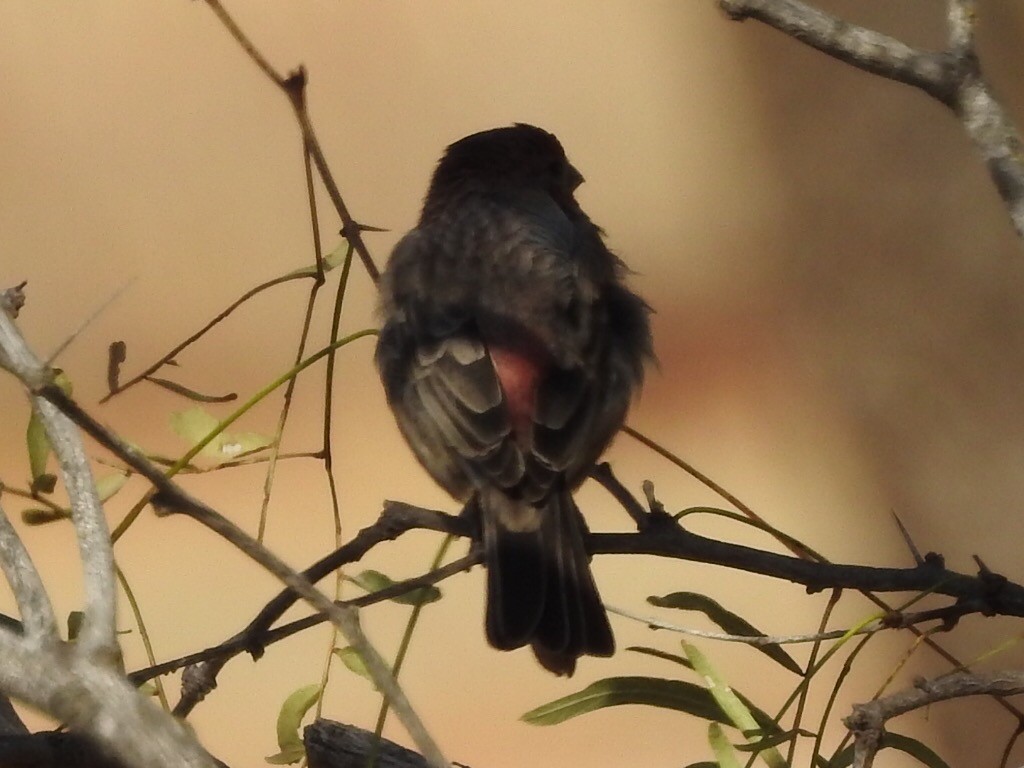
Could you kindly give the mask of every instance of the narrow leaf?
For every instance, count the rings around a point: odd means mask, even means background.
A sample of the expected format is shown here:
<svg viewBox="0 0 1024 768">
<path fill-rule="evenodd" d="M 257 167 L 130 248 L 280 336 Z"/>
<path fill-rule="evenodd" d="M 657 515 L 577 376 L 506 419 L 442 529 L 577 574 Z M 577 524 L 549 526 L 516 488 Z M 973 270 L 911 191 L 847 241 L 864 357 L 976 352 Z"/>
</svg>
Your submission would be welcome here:
<svg viewBox="0 0 1024 768">
<path fill-rule="evenodd" d="M 717 764 L 719 768 L 741 768 L 741 764 L 736 752 L 726 737 L 722 728 L 718 723 L 710 723 L 708 730 L 708 740 L 716 759 Z"/>
<path fill-rule="evenodd" d="M 894 749 L 909 755 L 930 768 L 949 768 L 948 764 L 944 761 L 929 747 L 916 739 L 887 731 L 883 735 L 879 752 L 884 749 Z M 844 768 L 853 764 L 854 756 L 854 745 L 849 745 L 828 762 L 829 768 Z"/>
<path fill-rule="evenodd" d="M 321 687 L 315 683 L 296 690 L 288 696 L 281 708 L 277 722 L 277 739 L 280 750 L 278 754 L 266 758 L 267 762 L 274 764 L 285 764 L 297 762 L 304 756 L 304 749 L 299 730 L 303 717 L 316 702 L 321 694 Z"/>
<path fill-rule="evenodd" d="M 237 393 L 230 392 L 223 395 L 212 395 L 201 393 L 177 382 L 150 375 L 145 377 L 145 380 L 186 398 L 197 402 L 212 403 L 218 403 L 235 401 L 238 397 Z"/>
<path fill-rule="evenodd" d="M 96 484 L 97 493 L 101 502 L 105 502 L 114 496 L 125 484 L 130 476 L 130 472 L 116 472 L 97 479 Z"/>
<path fill-rule="evenodd" d="M 31 478 L 31 487 L 34 492 L 47 493 L 51 492 L 56 482 L 56 476 L 46 473 L 46 468 L 51 449 L 50 444 L 38 415 L 33 408 L 26 431 L 26 442 Z"/>
<path fill-rule="evenodd" d="M 703 677 L 711 694 L 722 710 L 728 716 L 728 721 L 748 737 L 761 732 L 762 727 L 746 703 L 735 693 L 709 661 L 696 647 L 684 641 L 682 645 L 685 653 L 694 666 L 695 671 Z M 769 747 L 759 754 L 771 768 L 786 768 L 786 761 L 776 749 Z M 778 730 L 776 726 L 772 731 Z"/>
<path fill-rule="evenodd" d="M 660 597 L 654 596 L 648 597 L 648 602 L 655 606 L 685 610 L 695 610 L 703 613 L 724 631 L 729 634 L 748 637 L 765 637 L 766 635 L 740 616 L 726 609 L 716 601 L 702 594 L 691 592 L 676 592 Z M 752 646 L 796 675 L 800 675 L 804 672 L 794 659 L 778 645 Z"/>
<path fill-rule="evenodd" d="M 361 655 L 355 649 L 350 646 L 340 648 L 335 648 L 333 652 L 349 670 L 362 677 L 373 682 L 372 676 L 369 672 Z"/>
<path fill-rule="evenodd" d="M 46 471 L 49 456 L 51 452 L 51 447 L 41 420 L 33 408 L 26 430 L 26 442 L 30 468 L 31 480 L 30 486 L 33 493 L 42 494 L 49 494 L 54 490 L 57 480 L 55 475 Z M 72 385 L 68 376 L 61 369 L 54 369 L 54 377 L 53 382 L 66 394 L 70 395 L 72 391 Z"/>
<path fill-rule="evenodd" d="M 689 660 L 677 654 L 673 654 L 650 647 L 636 646 L 629 646 L 625 650 L 631 651 L 651 656 L 676 663 L 692 670 L 693 666 Z"/>
<path fill-rule="evenodd" d="M 708 720 L 723 722 L 728 722 L 724 713 L 706 689 L 688 682 L 646 677 L 613 677 L 598 681 L 577 692 L 540 706 L 524 714 L 521 718 L 525 722 L 536 725 L 554 725 L 583 714 L 608 707 L 629 704 L 639 704 L 680 711 Z"/>
<path fill-rule="evenodd" d="M 916 739 L 887 731 L 883 736 L 882 748 L 892 748 L 910 755 L 930 768 L 949 768 L 948 764 L 944 761 L 929 747 Z"/>
<path fill-rule="evenodd" d="M 371 594 L 393 586 L 397 583 L 387 575 L 379 571 L 368 569 L 348 579 Z M 435 586 L 430 585 L 413 589 L 401 595 L 390 599 L 394 602 L 409 605 L 427 604 L 438 601 L 442 596 L 441 590 Z"/>
</svg>

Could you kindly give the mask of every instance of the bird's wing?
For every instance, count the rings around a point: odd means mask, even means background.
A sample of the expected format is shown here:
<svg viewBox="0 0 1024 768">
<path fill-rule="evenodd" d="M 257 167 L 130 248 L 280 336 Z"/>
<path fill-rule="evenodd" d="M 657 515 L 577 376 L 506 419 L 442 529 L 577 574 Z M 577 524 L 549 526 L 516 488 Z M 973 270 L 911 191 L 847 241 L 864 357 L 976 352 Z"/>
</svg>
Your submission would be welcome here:
<svg viewBox="0 0 1024 768">
<path fill-rule="evenodd" d="M 585 372 L 578 327 L 581 299 L 572 288 L 577 281 L 564 221 L 553 227 L 555 214 L 532 199 L 526 208 L 516 209 L 506 204 L 483 211 L 466 210 L 445 228 L 415 229 L 396 246 L 383 290 L 384 325 L 376 357 L 389 399 L 398 414 L 399 425 L 432 475 L 447 489 L 464 499 L 471 486 L 490 484 L 522 499 L 544 498 L 555 480 L 584 448 L 593 418 L 592 375 Z M 533 382 L 534 428 L 514 433 L 515 414 L 523 394 L 501 389 L 510 379 L 496 368 L 497 347 L 512 348 L 528 360 L 532 354 L 540 371 Z M 476 220 L 492 221 L 489 226 L 473 228 Z"/>
</svg>

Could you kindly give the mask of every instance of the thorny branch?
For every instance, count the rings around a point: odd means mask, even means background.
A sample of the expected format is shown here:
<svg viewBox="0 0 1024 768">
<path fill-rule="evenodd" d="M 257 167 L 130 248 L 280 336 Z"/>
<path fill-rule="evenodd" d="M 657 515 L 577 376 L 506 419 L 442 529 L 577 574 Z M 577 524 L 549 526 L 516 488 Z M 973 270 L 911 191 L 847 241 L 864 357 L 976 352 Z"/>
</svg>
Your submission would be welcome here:
<svg viewBox="0 0 1024 768">
<path fill-rule="evenodd" d="M 907 614 L 893 613 L 885 616 L 880 623 L 886 628 L 901 628 L 935 620 L 950 628 L 961 616 L 973 613 L 1024 616 L 1024 588 L 987 571 L 973 577 L 945 569 L 939 556 L 932 554 L 910 569 L 885 568 L 811 561 L 711 539 L 687 531 L 662 512 L 648 512 L 637 533 L 593 533 L 588 535 L 588 547 L 592 554 L 644 554 L 714 564 L 803 584 L 809 590 L 852 588 L 884 592 L 928 592 L 955 598 L 954 602 L 944 607 Z M 373 547 L 417 528 L 464 536 L 473 534 L 465 518 L 397 502 L 388 502 L 377 521 L 358 533 L 348 544 L 315 564 L 303 574 L 314 582 L 341 566 L 358 560 Z M 245 650 L 258 657 L 265 646 L 324 618 L 315 616 L 272 630 L 271 625 L 295 602 L 296 596 L 287 589 L 272 600 L 246 628 L 223 643 L 198 654 L 132 674 L 136 682 L 200 661 L 211 661 L 202 674 L 208 681 L 204 690 L 210 689 L 225 661 Z M 395 585 L 385 593 L 375 593 L 347 604 L 369 604 L 447 577 L 478 563 L 478 554 L 474 554 L 425 576 Z M 179 704 L 178 715 L 187 714 L 203 695 Z"/>
<path fill-rule="evenodd" d="M 312 158 L 326 190 L 342 222 L 342 233 L 355 250 L 370 277 L 376 282 L 379 277 L 379 271 L 360 234 L 368 228 L 355 221 L 345 204 L 315 133 L 307 111 L 305 96 L 306 74 L 305 69 L 301 67 L 287 77 L 280 75 L 233 20 L 219 0 L 206 0 L 207 4 L 243 49 L 271 81 L 282 90 L 289 99 L 299 124 L 307 150 Z"/>
</svg>

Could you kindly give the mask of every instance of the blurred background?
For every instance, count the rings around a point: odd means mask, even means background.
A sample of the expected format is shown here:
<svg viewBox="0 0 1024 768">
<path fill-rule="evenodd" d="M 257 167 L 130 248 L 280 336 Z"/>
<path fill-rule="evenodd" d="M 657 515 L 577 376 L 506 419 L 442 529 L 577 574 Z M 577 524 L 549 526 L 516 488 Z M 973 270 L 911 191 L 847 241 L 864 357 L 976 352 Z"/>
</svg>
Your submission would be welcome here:
<svg viewBox="0 0 1024 768">
<path fill-rule="evenodd" d="M 754 22 L 731 23 L 712 2 L 301 2 L 252 1 L 227 7 L 279 72 L 306 65 L 311 117 L 348 207 L 359 221 L 391 230 L 365 236 L 378 265 L 414 221 L 429 175 L 445 144 L 478 130 L 523 120 L 556 132 L 586 178 L 579 200 L 635 272 L 633 284 L 654 306 L 659 369 L 653 370 L 629 423 L 698 466 L 769 520 L 836 561 L 899 566 L 913 564 L 891 516 L 898 513 L 920 549 L 941 551 L 955 570 L 972 571 L 972 554 L 1019 582 L 1024 450 L 1024 255 L 985 170 L 953 115 L 919 92 L 851 69 Z M 125 289 L 59 358 L 81 403 L 128 439 L 152 452 L 177 456 L 187 447 L 170 429 L 171 416 L 192 404 L 152 385 L 138 386 L 101 407 L 109 342 L 127 342 L 129 376 L 162 355 L 250 287 L 313 262 L 299 133 L 290 108 L 203 3 L 72 2 L 0 4 L 0 287 L 28 280 L 28 303 L 18 322 L 39 353 L 48 355 L 116 291 Z M 520 723 L 523 712 L 609 675 L 686 676 L 672 664 L 621 649 L 613 660 L 586 659 L 572 680 L 548 677 L 525 651 L 502 655 L 487 647 L 482 631 L 483 575 L 480 568 L 445 582 L 445 599 L 424 611 L 402 678 L 412 701 L 450 758 L 480 768 L 532 765 L 680 765 L 709 758 L 705 724 L 677 713 L 638 707 L 612 707 L 551 728 Z M 186 519 L 157 519 L 148 510 L 116 546 L 117 559 L 136 593 L 160 660 L 212 645 L 237 632 L 278 587 L 230 547 Z M 335 385 L 334 440 L 344 539 L 375 519 L 386 497 L 455 511 L 417 465 L 393 426 L 371 364 L 372 339 L 342 351 Z M 262 660 L 235 659 L 190 720 L 213 753 L 233 766 L 256 765 L 273 752 L 276 711 L 291 690 L 319 680 L 332 638 L 325 627 L 273 646 Z M 812 632 L 826 599 L 792 585 L 707 566 L 640 558 L 602 557 L 593 566 L 606 602 L 691 627 L 710 628 L 701 618 L 651 609 L 645 597 L 685 589 L 707 593 L 772 635 Z M 248 304 L 161 373 L 204 392 L 249 394 L 291 367 L 309 286 L 292 282 Z M 334 530 L 323 468 L 307 459 L 279 467 L 267 531 L 268 546 L 300 569 L 333 548 Z M 903 717 L 893 729 L 923 738 L 952 765 L 994 765 L 1016 722 L 991 700 L 970 700 Z M 984 70 L 1012 114 L 1024 116 L 1024 9 L 995 1 L 980 3 L 980 49 Z M 833 2 L 818 5 L 927 49 L 944 46 L 944 9 L 932 0 Z M 608 454 L 618 475 L 635 493 L 648 478 L 669 510 L 725 502 L 626 436 Z M 797 681 L 749 649 L 704 642 L 700 645 L 733 684 L 769 712 L 778 708 Z M 72 530 L 58 524 L 22 530 L 63 615 L 79 607 L 81 583 Z M 252 533 L 258 524 L 264 466 L 186 477 L 188 487 Z M 871 698 L 913 643 L 904 633 L 873 640 L 843 688 L 826 743 L 837 743 L 850 702 Z M 25 401 L 14 381 L 0 376 L 0 481 L 26 487 Z M 320 442 L 323 366 L 303 376 L 283 444 L 286 451 L 314 451 Z M 325 716 L 372 728 L 379 700 L 364 680 L 337 668 L 324 703 Z M 440 538 L 420 531 L 376 549 L 365 563 L 399 579 L 425 572 Z M 1018 622 L 970 617 L 941 642 L 967 662 L 1020 634 Z M 409 609 L 387 604 L 363 612 L 364 627 L 383 654 L 393 656 Z M 356 263 L 342 323 L 346 332 L 373 326 L 373 285 Z M 679 652 L 678 636 L 613 616 L 618 643 Z M 593 529 L 624 530 L 630 522 L 605 494 L 588 486 L 579 497 Z M 703 534 L 774 548 L 775 544 L 738 526 L 701 516 L 691 526 Z M 920 650 L 892 681 L 897 688 L 947 669 L 931 651 Z M 272 434 L 281 402 L 278 394 L 244 419 L 241 429 Z M 864 599 L 847 595 L 832 623 L 844 628 L 874 612 Z M 130 669 L 146 661 L 128 610 L 120 619 Z M 107 507 L 114 525 L 146 488 L 133 480 Z M 328 336 L 335 272 L 314 322 L 314 349 Z M 321 233 L 332 248 L 340 225 L 321 194 Z M 984 662 L 990 668 L 1024 665 L 1019 648 Z M 830 690 L 819 683 L 809 710 L 819 714 Z M 22 506 L 7 494 L 4 508 L 15 517 Z M 911 764 L 884 752 L 881 765 Z M 387 735 L 409 743 L 393 721 Z"/>
</svg>

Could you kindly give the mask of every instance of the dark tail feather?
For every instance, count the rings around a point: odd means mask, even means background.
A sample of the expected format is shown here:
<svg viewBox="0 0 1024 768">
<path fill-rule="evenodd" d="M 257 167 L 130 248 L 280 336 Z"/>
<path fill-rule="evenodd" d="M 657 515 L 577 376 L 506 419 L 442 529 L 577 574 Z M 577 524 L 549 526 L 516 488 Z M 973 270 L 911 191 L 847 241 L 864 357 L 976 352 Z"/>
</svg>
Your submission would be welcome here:
<svg viewBox="0 0 1024 768">
<path fill-rule="evenodd" d="M 520 511 L 529 514 L 532 510 L 519 510 L 512 501 L 495 493 L 478 501 L 487 575 L 486 631 L 489 644 L 500 650 L 512 650 L 530 642 L 543 612 L 546 589 L 546 556 L 542 532 L 539 527 L 530 527 L 523 521 L 515 519 Z"/>
<path fill-rule="evenodd" d="M 584 547 L 582 519 L 568 491 L 554 493 L 539 509 L 492 493 L 480 501 L 480 516 L 488 575 L 487 616 L 487 637 L 492 646 L 506 651 L 530 643 L 538 660 L 548 670 L 560 675 L 572 675 L 579 655 L 611 656 L 615 648 L 609 623 L 589 567 L 589 560 Z"/>
</svg>

